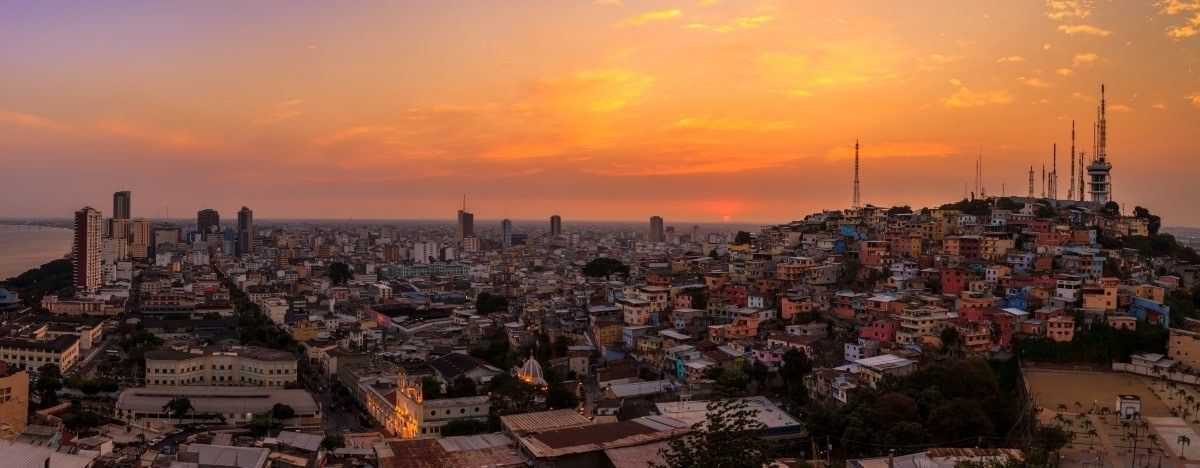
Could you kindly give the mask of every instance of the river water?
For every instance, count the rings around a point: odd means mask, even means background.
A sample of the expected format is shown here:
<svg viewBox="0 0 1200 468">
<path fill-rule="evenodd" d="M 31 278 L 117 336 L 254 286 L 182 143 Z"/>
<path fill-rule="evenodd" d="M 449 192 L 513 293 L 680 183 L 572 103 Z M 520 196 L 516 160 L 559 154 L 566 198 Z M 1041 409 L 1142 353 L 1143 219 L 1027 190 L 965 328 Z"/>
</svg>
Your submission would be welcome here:
<svg viewBox="0 0 1200 468">
<path fill-rule="evenodd" d="M 50 261 L 61 258 L 70 253 L 73 231 L 69 229 L 37 226 L 15 225 L 0 225 L 0 280 L 12 277 Z"/>
</svg>

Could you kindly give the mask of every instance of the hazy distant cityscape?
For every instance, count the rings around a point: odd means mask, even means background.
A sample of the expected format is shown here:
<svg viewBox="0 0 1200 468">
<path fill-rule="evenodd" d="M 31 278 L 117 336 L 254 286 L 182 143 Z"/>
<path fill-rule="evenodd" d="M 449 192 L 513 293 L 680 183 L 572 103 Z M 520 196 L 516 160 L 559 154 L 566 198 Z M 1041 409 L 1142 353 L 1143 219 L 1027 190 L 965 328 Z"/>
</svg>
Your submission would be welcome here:
<svg viewBox="0 0 1200 468">
<path fill-rule="evenodd" d="M 1200 148 L 1200 0 L 880 1 L 685 0 L 152 2 L 0 2 L 0 468 L 1179 468 L 1200 466 Z"/>
</svg>

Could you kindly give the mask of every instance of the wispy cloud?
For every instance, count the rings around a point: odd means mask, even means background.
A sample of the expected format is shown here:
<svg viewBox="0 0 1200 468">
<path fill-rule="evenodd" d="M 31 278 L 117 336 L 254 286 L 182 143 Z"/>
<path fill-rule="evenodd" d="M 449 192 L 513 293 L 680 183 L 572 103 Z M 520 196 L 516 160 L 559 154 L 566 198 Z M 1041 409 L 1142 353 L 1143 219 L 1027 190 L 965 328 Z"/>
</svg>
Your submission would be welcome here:
<svg viewBox="0 0 1200 468">
<path fill-rule="evenodd" d="M 28 130 L 47 131 L 65 131 L 71 129 L 70 125 L 48 118 L 32 114 L 0 108 L 0 126 L 10 126 Z"/>
<path fill-rule="evenodd" d="M 708 30 L 720 33 L 727 33 L 742 30 L 756 29 L 761 26 L 773 20 L 772 16 L 748 16 L 736 18 L 727 23 L 715 25 L 711 25 L 700 23 L 691 23 L 686 27 L 690 29 L 699 29 Z"/>
<path fill-rule="evenodd" d="M 963 58 L 961 55 L 947 54 L 933 54 L 923 57 L 917 57 L 918 69 L 924 71 L 931 71 L 940 69 L 948 65 L 959 61 Z"/>
<path fill-rule="evenodd" d="M 1082 24 L 1064 25 L 1057 26 L 1057 30 L 1062 32 L 1070 36 L 1084 35 L 1088 36 L 1105 37 L 1111 35 L 1112 31 L 1100 28 L 1092 25 Z"/>
<path fill-rule="evenodd" d="M 974 108 L 995 105 L 1003 105 L 1012 102 L 1013 98 L 1007 91 L 1001 90 L 995 90 L 975 91 L 970 89 L 965 86 L 961 86 L 951 95 L 940 100 L 943 107 L 954 108 Z"/>
<path fill-rule="evenodd" d="M 997 63 L 1020 63 L 1026 61 L 1025 57 L 1016 55 L 1008 56 L 997 59 Z"/>
<path fill-rule="evenodd" d="M 1077 67 L 1083 65 L 1090 65 L 1094 63 L 1098 59 L 1098 55 L 1095 53 L 1090 52 L 1086 53 L 1079 53 L 1075 54 L 1072 60 L 1072 66 Z"/>
<path fill-rule="evenodd" d="M 1200 91 L 1196 91 L 1198 92 L 1193 93 L 1186 97 L 1190 102 L 1193 106 L 1200 108 Z"/>
<path fill-rule="evenodd" d="M 1047 12 L 1046 14 L 1050 19 L 1058 21 L 1072 19 L 1080 19 L 1088 17 L 1091 13 L 1092 6 L 1092 2 L 1088 0 L 1046 0 Z"/>
<path fill-rule="evenodd" d="M 641 26 L 649 23 L 676 19 L 681 17 L 684 13 L 679 9 L 667 9 L 665 10 L 651 11 L 627 17 L 618 22 L 618 26 Z"/>
<path fill-rule="evenodd" d="M 303 113 L 300 107 L 305 101 L 301 99 L 294 99 L 274 104 L 265 114 L 255 119 L 250 123 L 253 125 L 268 125 L 277 123 L 302 115 Z"/>
<path fill-rule="evenodd" d="M 1120 113 L 1133 112 L 1133 108 L 1127 105 L 1121 104 L 1113 104 L 1108 107 L 1108 110 L 1112 112 Z"/>
<path fill-rule="evenodd" d="M 1050 83 L 1036 77 L 1020 77 L 1019 80 L 1024 84 L 1028 86 L 1040 88 L 1046 88 L 1050 87 Z"/>
<path fill-rule="evenodd" d="M 764 121 L 732 117 L 719 117 L 702 116 L 684 118 L 675 122 L 674 126 L 681 129 L 715 131 L 736 132 L 765 132 L 790 129 L 796 126 L 795 122 L 787 121 Z"/>
<path fill-rule="evenodd" d="M 184 150 L 193 149 L 201 146 L 200 141 L 196 136 L 189 132 L 156 128 L 146 124 L 122 119 L 106 119 L 98 122 L 94 125 L 94 129 L 102 134 L 122 138 L 136 143 L 174 150 Z"/>
<path fill-rule="evenodd" d="M 784 88 L 782 92 L 792 98 L 810 97 L 826 90 L 861 87 L 879 83 L 894 82 L 897 75 L 897 64 L 904 62 L 911 63 L 904 52 L 893 51 L 879 44 L 853 43 L 814 43 L 789 52 L 770 52 L 759 55 L 756 61 L 764 79 L 769 83 Z"/>
<path fill-rule="evenodd" d="M 961 154 L 961 149 L 956 145 L 944 142 L 930 141 L 900 141 L 896 142 L 869 143 L 865 141 L 860 147 L 860 157 L 866 159 L 905 158 L 910 157 L 937 157 Z M 849 159 L 854 156 L 854 148 L 849 145 L 842 145 L 829 149 L 826 153 L 826 162 Z"/>
<path fill-rule="evenodd" d="M 802 158 L 789 154 L 760 154 L 732 157 L 726 154 L 717 155 L 680 153 L 676 151 L 667 151 L 650 158 L 646 161 L 637 161 L 631 162 L 619 161 L 581 169 L 586 173 L 602 176 L 637 177 L 654 177 L 720 173 L 719 174 L 746 172 L 780 167 Z"/>
<path fill-rule="evenodd" d="M 1074 72 L 1072 69 L 1068 68 L 1059 68 L 1054 72 L 1057 74 L 1061 76 L 1069 76 L 1073 74 Z"/>
<path fill-rule="evenodd" d="M 1158 3 L 1161 8 L 1161 13 L 1169 17 L 1179 15 L 1183 17 L 1183 23 L 1166 27 L 1166 35 L 1171 38 L 1178 40 L 1197 36 L 1200 32 L 1200 0 L 1165 0 Z"/>
</svg>

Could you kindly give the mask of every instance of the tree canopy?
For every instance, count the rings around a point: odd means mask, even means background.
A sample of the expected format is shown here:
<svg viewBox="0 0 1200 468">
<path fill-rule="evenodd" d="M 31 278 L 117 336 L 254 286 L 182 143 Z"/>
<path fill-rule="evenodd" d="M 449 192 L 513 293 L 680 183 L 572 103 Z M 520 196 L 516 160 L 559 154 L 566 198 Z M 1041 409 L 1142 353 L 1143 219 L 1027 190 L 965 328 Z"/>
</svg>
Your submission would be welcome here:
<svg viewBox="0 0 1200 468">
<path fill-rule="evenodd" d="M 41 300 L 44 296 L 57 294 L 62 291 L 71 289 L 72 285 L 71 275 L 73 267 L 70 259 L 59 259 L 44 264 L 37 268 L 30 269 L 17 276 L 9 278 L 4 282 L 5 286 L 17 292 L 25 305 L 32 307 L 40 307 Z"/>
<path fill-rule="evenodd" d="M 507 312 L 509 304 L 508 300 L 505 296 L 499 295 L 494 295 L 487 292 L 481 292 L 477 295 L 475 307 L 477 312 L 483 315 L 488 315 L 492 313 L 503 312 Z"/>
<path fill-rule="evenodd" d="M 349 265 L 343 262 L 332 262 L 329 267 L 328 271 L 328 275 L 333 284 L 338 285 L 345 284 L 353 276 Z"/>
<path fill-rule="evenodd" d="M 629 275 L 629 267 L 619 260 L 607 257 L 598 257 L 588 262 L 583 269 L 583 274 L 589 277 L 598 278 L 610 278 L 613 274 Z"/>
<path fill-rule="evenodd" d="M 928 362 L 904 377 L 882 379 L 877 389 L 859 388 L 850 393 L 847 404 L 836 407 L 812 406 L 806 414 L 806 422 L 812 436 L 818 438 L 829 437 L 834 446 L 841 449 L 847 457 L 878 456 L 887 454 L 880 447 L 906 445 L 974 446 L 978 441 L 1005 434 L 1012 424 L 1010 409 L 1016 405 L 1013 394 L 1019 372 L 1014 360 L 1001 363 L 974 359 L 952 359 Z"/>
<path fill-rule="evenodd" d="M 771 458 L 770 444 L 759 435 L 766 426 L 757 420 L 755 410 L 748 409 L 745 402 L 739 399 L 723 399 L 710 402 L 705 420 L 696 426 L 694 431 L 682 437 L 670 440 L 669 449 L 662 451 L 665 465 L 652 465 L 659 468 L 730 467 L 759 468 L 766 465 Z"/>
<path fill-rule="evenodd" d="M 163 407 L 163 410 L 169 413 L 174 418 L 181 419 L 193 410 L 192 404 L 188 398 L 184 397 L 178 397 L 170 399 Z"/>
</svg>

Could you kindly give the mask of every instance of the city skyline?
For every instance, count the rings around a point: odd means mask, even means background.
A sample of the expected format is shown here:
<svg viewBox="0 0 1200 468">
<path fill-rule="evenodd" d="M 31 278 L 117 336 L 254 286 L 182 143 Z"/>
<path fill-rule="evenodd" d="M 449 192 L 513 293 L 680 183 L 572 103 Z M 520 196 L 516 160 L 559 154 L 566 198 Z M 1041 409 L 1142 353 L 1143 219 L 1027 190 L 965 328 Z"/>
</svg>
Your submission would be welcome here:
<svg viewBox="0 0 1200 468">
<path fill-rule="evenodd" d="M 817 210 L 851 207 L 854 140 L 860 139 L 862 204 L 932 206 L 961 198 L 981 152 L 988 194 L 1024 195 L 1028 168 L 1051 164 L 1050 147 L 1067 148 L 1073 119 L 1086 152 L 1100 83 L 1107 83 L 1114 196 L 1127 212 L 1141 204 L 1175 225 L 1200 225 L 1189 181 L 1200 176 L 1199 141 L 1188 137 L 1200 118 L 1194 9 L 1186 2 L 963 4 L 952 14 L 929 14 L 931 5 L 884 5 L 848 2 L 698 1 L 466 3 L 455 14 L 420 4 L 320 5 L 158 5 L 127 2 L 87 14 L 53 5 L 5 4 L 3 17 L 16 19 L 0 35 L 0 53 L 13 65 L 0 92 L 0 150 L 15 177 L 0 190 L 0 212 L 7 217 L 62 217 L 85 205 L 105 207 L 113 189 L 139 193 L 132 217 L 186 216 L 210 205 L 230 214 L 244 204 L 274 219 L 446 219 L 464 192 L 481 218 L 543 219 L 554 212 L 572 220 L 634 221 L 656 215 L 679 222 L 780 222 Z M 22 203 L 27 193 L 39 193 L 39 204 Z"/>
</svg>

